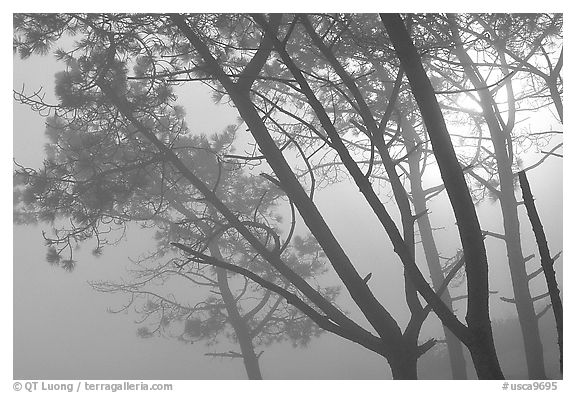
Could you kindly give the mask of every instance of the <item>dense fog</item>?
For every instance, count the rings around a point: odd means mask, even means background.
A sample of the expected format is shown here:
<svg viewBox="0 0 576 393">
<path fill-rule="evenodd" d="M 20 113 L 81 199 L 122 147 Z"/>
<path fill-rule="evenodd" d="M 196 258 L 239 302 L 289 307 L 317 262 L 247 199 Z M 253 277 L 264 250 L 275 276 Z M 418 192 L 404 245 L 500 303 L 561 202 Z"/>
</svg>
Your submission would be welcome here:
<svg viewBox="0 0 576 393">
<path fill-rule="evenodd" d="M 294 29 L 285 50 L 303 72 L 298 75 L 275 46 L 252 86 L 254 112 L 267 127 L 282 155 L 365 285 L 352 296 L 333 266 L 340 263 L 302 216 L 303 206 L 277 173 L 264 146 L 256 146 L 254 126 L 247 125 L 248 109 L 239 114 L 233 91 L 199 56 L 201 44 L 184 42 L 182 21 L 159 15 L 146 18 L 96 16 L 38 22 L 88 26 L 73 36 L 63 33 L 43 56 L 35 52 L 24 60 L 20 51 L 13 57 L 15 194 L 14 259 L 14 379 L 246 379 L 250 374 L 247 351 L 256 356 L 256 374 L 265 379 L 393 379 L 388 360 L 361 334 L 383 337 L 358 300 L 368 290 L 404 332 L 416 314 L 407 303 L 407 292 L 423 308 L 428 304 L 423 295 L 406 289 L 404 265 L 365 192 L 334 152 L 336 144 L 314 110 L 298 76 L 303 74 L 361 172 L 370 174 L 369 184 L 405 239 L 406 232 L 389 175 L 365 121 L 359 101 L 333 64 L 346 67 L 378 122 L 385 114 L 400 63 L 379 19 L 355 20 L 353 16 L 307 16 L 308 23 L 285 14 L 274 30 L 279 37 Z M 513 154 L 509 164 L 515 173 L 525 168 L 554 263 L 554 271 L 562 294 L 562 186 L 562 121 L 545 84 L 513 55 L 525 56 L 533 39 L 541 45 L 526 61 L 543 72 L 562 61 L 562 23 L 553 16 L 484 18 L 456 14 L 464 44 L 487 88 L 475 89 L 447 43 L 434 41 L 456 32 L 440 30 L 444 15 L 403 16 L 435 90 L 482 229 L 488 264 L 489 313 L 497 356 L 504 378 L 533 379 L 528 370 L 512 282 L 504 231 L 500 197 L 498 171 L 480 93 L 490 91 L 503 133 L 510 126 Z M 406 107 L 405 120 L 391 116 L 383 137 L 414 214 L 413 259 L 434 291 L 418 220 L 427 215 L 444 277 L 463 256 L 459 228 L 432 146 L 426 136 L 427 128 L 412 95 L 411 79 L 404 77 L 395 106 Z M 255 54 L 268 22 L 247 15 L 212 17 L 198 13 L 186 22 L 229 74 L 238 75 Z M 170 148 L 240 218 L 237 226 L 168 159 L 151 155 L 155 148 L 138 131 L 140 115 L 130 115 L 109 97 L 95 73 L 99 66 L 111 75 L 111 89 L 144 108 L 142 124 L 156 131 L 159 142 Z M 444 328 L 434 309 L 429 313 L 416 337 L 418 344 L 433 343 L 417 361 L 418 379 L 453 379 Z M 549 295 L 532 301 L 541 339 L 545 378 L 561 379 L 557 329 Z M 541 267 L 541 256 L 523 203 L 516 205 L 522 254 L 528 276 Z M 461 268 L 448 285 L 453 313 L 462 324 L 467 324 L 467 277 Z M 98 62 L 115 47 L 92 42 L 58 61 L 52 52 L 60 47 L 70 50 L 90 31 L 89 41 L 108 36 L 99 29 L 113 31 L 118 46 L 108 69 Z M 419 150 L 422 189 L 429 192 L 424 212 L 416 210 L 408 160 Z M 307 289 L 282 275 L 268 261 L 280 257 L 336 310 L 303 294 Z M 90 205 L 101 189 L 92 184 L 109 175 L 111 185 L 129 184 L 125 190 L 103 189 L 114 198 L 106 205 Z M 518 34 L 483 42 L 481 28 L 503 29 L 507 22 Z M 528 279 L 532 298 L 549 292 L 543 273 Z M 241 272 L 221 269 L 218 261 L 227 261 L 274 285 L 268 289 Z M 76 135 L 102 136 L 99 151 L 90 144 L 70 148 Z M 23 17 L 16 23 L 23 48 L 35 25 Z M 467 379 L 477 379 L 474 362 L 466 346 L 462 345 Z M 26 200 L 26 191 L 43 175 L 50 184 Z M 418 137 L 412 150 L 406 136 L 393 136 L 406 128 L 409 121 Z M 533 38 L 552 18 L 559 29 L 545 38 Z M 56 170 L 44 168 L 50 159 L 69 171 L 54 181 Z M 171 80 L 147 84 L 150 73 L 171 73 Z M 137 168 L 118 176 L 120 155 Z M 515 119 L 511 119 L 507 91 L 516 94 Z M 250 341 L 249 350 L 239 343 L 244 320 Z M 141 22 L 140 45 L 126 31 Z M 88 187 L 61 202 L 70 185 Z M 239 228 L 243 228 L 264 246 L 258 251 Z M 60 201 L 52 210 L 46 201 L 58 189 Z M 521 203 L 523 195 L 515 179 L 512 194 Z M 371 35 L 369 23 L 375 23 L 374 43 L 356 31 Z M 236 312 L 224 301 L 228 291 L 236 303 Z M 159 97 L 166 85 L 172 89 L 163 102 Z M 90 220 L 95 210 L 99 213 L 97 230 Z M 327 322 L 323 328 L 313 318 L 317 313 Z M 283 290 L 303 301 L 286 300 Z M 527 49 L 516 41 L 525 33 Z M 334 60 L 321 51 L 326 48 L 336 54 Z M 562 93 L 562 78 L 553 83 Z M 91 224 L 77 233 L 83 222 Z M 169 56 L 183 58 L 172 63 Z"/>
</svg>

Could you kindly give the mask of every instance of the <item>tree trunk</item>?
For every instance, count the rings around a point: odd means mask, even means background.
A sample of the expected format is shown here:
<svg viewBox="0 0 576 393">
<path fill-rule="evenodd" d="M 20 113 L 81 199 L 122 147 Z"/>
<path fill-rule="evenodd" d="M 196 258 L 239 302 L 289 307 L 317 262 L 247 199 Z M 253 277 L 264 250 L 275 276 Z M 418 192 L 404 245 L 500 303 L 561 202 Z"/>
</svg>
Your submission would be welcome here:
<svg viewBox="0 0 576 393">
<path fill-rule="evenodd" d="M 218 284 L 228 314 L 229 320 L 233 328 L 239 343 L 243 360 L 247 375 L 250 380 L 261 380 L 262 378 L 258 358 L 255 353 L 252 338 L 249 332 L 248 326 L 238 311 L 237 304 L 228 284 L 227 271 L 220 268 L 216 268 Z M 219 249 L 214 243 L 209 244 L 209 250 L 212 256 L 220 260 L 224 260 Z"/>
<path fill-rule="evenodd" d="M 538 322 L 531 297 L 528 278 L 522 249 L 516 197 L 514 191 L 513 175 L 511 166 L 513 157 L 509 156 L 506 147 L 506 137 L 505 133 L 510 131 L 501 128 L 495 113 L 495 104 L 490 91 L 486 88 L 486 84 L 472 67 L 473 62 L 464 49 L 456 27 L 457 23 L 454 17 L 449 15 L 450 24 L 453 38 L 456 44 L 454 50 L 458 58 L 463 65 L 464 72 L 478 91 L 480 102 L 494 148 L 494 152 L 497 164 L 500 186 L 499 198 L 503 219 L 505 240 L 515 302 L 523 337 L 529 379 L 546 379 L 542 344 L 539 332 Z"/>
<path fill-rule="evenodd" d="M 417 373 L 417 364 L 418 356 L 406 355 L 404 351 L 395 356 L 390 356 L 388 359 L 390 367 L 392 372 L 392 376 L 394 380 L 415 380 L 418 378 Z"/>
<path fill-rule="evenodd" d="M 444 281 L 444 275 L 441 270 L 440 262 L 437 249 L 433 237 L 429 219 L 425 213 L 418 221 L 421 239 L 425 255 L 430 272 L 434 289 L 437 291 Z M 467 380 L 466 363 L 463 349 L 461 343 L 447 327 L 443 324 L 443 329 L 445 336 L 453 379 L 460 380 Z M 441 295 L 442 300 L 446 303 L 450 310 L 453 312 L 452 301 L 447 287 Z M 417 206 L 416 199 L 416 195 L 413 191 L 413 195 L 415 202 L 415 206 Z M 417 213 L 425 210 L 417 209 Z"/>
<path fill-rule="evenodd" d="M 550 254 L 544 230 L 538 214 L 525 172 L 521 171 L 519 175 L 520 184 L 522 191 L 524 203 L 535 235 L 541 259 L 542 268 L 546 281 L 556 322 L 560 359 L 560 370 L 562 373 L 563 367 L 563 308 L 557 281 L 556 280 L 556 274 L 554 270 L 554 261 Z"/>
<path fill-rule="evenodd" d="M 401 17 L 397 14 L 380 14 L 384 24 L 409 81 L 430 138 L 435 156 L 457 221 L 466 263 L 468 298 L 467 319 L 468 324 L 467 333 L 463 340 L 473 354 L 472 358 L 479 378 L 484 379 L 504 379 L 496 354 L 489 315 L 488 293 L 488 263 L 482 235 L 476 211 L 461 168 L 456 156 L 446 125 L 432 86 L 425 72 L 420 59 Z"/>
<path fill-rule="evenodd" d="M 510 197 L 507 192 L 502 192 L 500 200 L 502 212 L 504 217 L 504 224 L 509 265 L 511 274 L 514 297 L 523 338 L 529 379 L 546 379 L 544 364 L 543 348 L 539 330 L 538 319 L 536 315 L 529 287 L 529 282 L 526 269 L 526 264 L 522 252 L 521 245 L 521 241 L 516 201 L 515 197 L 509 202 Z"/>
<path fill-rule="evenodd" d="M 497 357 L 492 337 L 482 336 L 482 332 L 481 331 L 478 336 L 482 337 L 474 343 L 468 346 L 471 356 L 478 378 L 479 379 L 504 379 L 501 369 L 497 361 L 494 361 Z"/>
<path fill-rule="evenodd" d="M 258 358 L 255 353 L 252 338 L 247 323 L 238 310 L 237 302 L 229 287 L 227 273 L 224 269 L 216 268 L 218 286 L 228 315 L 229 321 L 237 337 L 243 359 L 246 372 L 249 379 L 262 379 Z M 200 220 L 180 202 L 168 190 L 167 197 L 171 202 L 175 209 L 185 216 L 194 220 L 206 236 L 210 236 L 211 230 L 209 226 L 204 222 Z M 217 240 L 213 239 L 208 246 L 209 251 L 213 257 L 223 260 L 220 250 L 217 244 Z M 212 207 L 209 212 L 212 216 L 216 215 L 216 211 Z"/>
<path fill-rule="evenodd" d="M 422 178 L 420 170 L 421 154 L 421 150 L 416 146 L 417 135 L 411 124 L 403 117 L 403 133 L 407 151 L 412 151 L 408 158 L 408 161 L 410 173 L 409 177 L 415 214 L 418 215 L 426 211 L 427 207 L 424 191 L 422 188 Z M 444 281 L 445 277 L 443 273 L 438 252 L 432 231 L 430 220 L 428 214 L 424 213 L 417 219 L 423 249 L 434 289 L 438 291 Z M 453 379 L 460 380 L 467 380 L 466 363 L 462 346 L 460 342 L 454 334 L 444 325 L 442 325 L 446 341 L 448 351 L 451 370 Z M 441 298 L 451 311 L 453 311 L 451 297 L 447 287 L 441 294 Z"/>
<path fill-rule="evenodd" d="M 558 90 L 558 88 L 556 83 L 556 79 L 555 77 L 546 80 L 547 84 L 549 87 L 550 92 L 551 96 L 559 117 L 561 123 L 563 123 L 563 105 L 562 98 Z"/>
</svg>

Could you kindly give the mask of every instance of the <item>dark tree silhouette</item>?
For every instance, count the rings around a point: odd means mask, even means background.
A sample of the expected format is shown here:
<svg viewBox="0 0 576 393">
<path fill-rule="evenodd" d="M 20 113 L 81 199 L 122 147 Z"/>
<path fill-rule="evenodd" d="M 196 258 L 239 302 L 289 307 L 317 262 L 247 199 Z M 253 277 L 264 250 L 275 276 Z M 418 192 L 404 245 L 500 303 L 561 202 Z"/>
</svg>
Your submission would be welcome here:
<svg viewBox="0 0 576 393">
<path fill-rule="evenodd" d="M 525 171 L 520 171 L 518 174 L 523 197 L 523 202 L 526 208 L 538 246 L 541 259 L 541 268 L 544 274 L 554 314 L 556 324 L 560 357 L 560 370 L 562 373 L 563 367 L 563 308 L 555 272 L 554 267 L 554 259 L 550 254 L 543 226 L 540 219 L 535 205 L 534 200 Z"/>
</svg>

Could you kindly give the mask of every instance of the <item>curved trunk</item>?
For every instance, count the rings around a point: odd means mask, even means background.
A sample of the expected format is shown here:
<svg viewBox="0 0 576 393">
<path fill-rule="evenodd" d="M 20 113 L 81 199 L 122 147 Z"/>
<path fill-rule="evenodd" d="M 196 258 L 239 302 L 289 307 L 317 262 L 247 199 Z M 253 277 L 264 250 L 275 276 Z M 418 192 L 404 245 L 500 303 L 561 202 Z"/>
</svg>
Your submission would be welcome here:
<svg viewBox="0 0 576 393">
<path fill-rule="evenodd" d="M 252 338 L 249 332 L 249 328 L 239 312 L 236 301 L 229 287 L 228 282 L 227 274 L 226 270 L 220 268 L 216 268 L 218 284 L 228 314 L 229 320 L 233 328 L 239 343 L 244 364 L 248 378 L 252 380 L 254 379 L 258 380 L 262 379 L 258 358 L 255 353 Z M 211 243 L 209 246 L 209 250 L 212 256 L 222 261 L 223 259 L 218 246 Z"/>
<path fill-rule="evenodd" d="M 218 286 L 228 315 L 229 321 L 235 333 L 238 340 L 246 371 L 249 379 L 262 379 L 258 357 L 255 353 L 252 338 L 246 321 L 241 315 L 238 309 L 236 300 L 230 289 L 228 282 L 227 273 L 224 269 L 216 268 Z M 171 202 L 172 206 L 183 215 L 194 220 L 205 235 L 209 235 L 211 231 L 210 227 L 200 220 L 177 199 L 173 196 L 171 192 L 167 190 L 167 197 Z M 224 260 L 216 241 L 214 239 L 207 245 L 211 255 L 220 260 Z M 217 213 L 211 208 L 211 215 Z"/>
</svg>

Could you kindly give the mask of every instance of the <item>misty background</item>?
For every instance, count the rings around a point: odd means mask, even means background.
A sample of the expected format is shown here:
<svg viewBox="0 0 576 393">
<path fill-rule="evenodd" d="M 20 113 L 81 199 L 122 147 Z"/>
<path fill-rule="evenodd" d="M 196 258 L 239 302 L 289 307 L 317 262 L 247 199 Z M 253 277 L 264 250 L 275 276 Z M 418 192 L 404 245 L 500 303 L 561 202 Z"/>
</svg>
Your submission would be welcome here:
<svg viewBox="0 0 576 393">
<path fill-rule="evenodd" d="M 114 314 L 107 311 L 125 305 L 126 296 L 97 293 L 89 286 L 88 281 L 118 280 L 122 276 L 128 277 L 131 261 L 154 249 L 153 231 L 132 226 L 118 246 L 105 248 L 102 257 L 93 257 L 87 244 L 77 251 L 75 257 L 79 262 L 72 274 L 46 263 L 42 230 L 50 231 L 41 225 L 14 226 L 13 236 L 14 374 L 14 379 L 245 379 L 245 370 L 240 359 L 216 359 L 203 356 L 206 352 L 235 350 L 235 345 L 224 338 L 213 348 L 200 343 L 189 345 L 174 340 L 158 337 L 144 339 L 137 336 L 134 312 Z M 326 220 L 361 274 L 373 273 L 371 285 L 376 295 L 403 326 L 409 316 L 404 300 L 396 301 L 403 294 L 402 267 L 386 235 L 356 187 L 349 180 L 318 191 L 316 201 Z M 293 348 L 289 342 L 262 348 L 261 367 L 264 379 L 390 379 L 390 369 L 381 357 L 333 334 L 325 333 L 311 341 L 307 348 Z M 491 297 L 491 316 L 494 324 L 496 343 L 504 374 L 523 373 L 524 363 L 521 339 L 516 321 L 507 336 L 499 336 L 498 324 L 516 320 L 514 305 L 500 301 L 499 296 L 512 297 L 504 243 L 489 237 L 486 242 L 490 267 L 490 289 L 499 293 Z M 527 173 L 552 254 L 562 250 L 562 160 L 551 156 L 540 166 Z M 208 89 L 197 83 L 178 89 L 179 100 L 186 108 L 188 125 L 194 132 L 212 134 L 237 121 L 237 111 L 229 105 L 213 105 Z M 40 167 L 44 154 L 44 120 L 25 106 L 13 103 L 14 123 L 13 156 L 17 162 L 29 167 Z M 24 84 L 27 91 L 35 91 L 42 87 L 49 102 L 55 100 L 53 93 L 53 75 L 64 68 L 50 56 L 42 57 L 34 56 L 24 62 L 14 57 L 13 89 L 20 90 Z M 431 201 L 429 207 L 433 228 L 443 228 L 435 232 L 440 253 L 445 256 L 454 255 L 458 233 L 449 203 L 444 193 Z M 434 357 L 445 350 L 444 344 L 438 344 L 419 361 L 420 378 L 448 378 L 450 370 L 446 359 L 439 363 Z M 558 374 L 553 315 L 550 310 L 540 321 L 547 364 L 552 363 L 548 376 L 555 378 Z M 486 201 L 476 206 L 482 229 L 501 233 L 502 219 L 498 203 Z M 538 252 L 524 208 L 519 208 L 524 254 L 537 254 L 529 264 L 537 267 L 539 263 Z M 421 340 L 442 335 L 438 318 L 431 313 L 420 335 Z M 344 293 L 338 297 L 338 304 L 359 320 L 363 318 Z M 531 287 L 533 295 L 545 292 L 544 277 L 540 276 Z M 527 167 L 542 156 L 534 152 L 522 157 Z M 563 255 L 554 266 L 561 285 Z M 552 116 L 544 112 L 541 124 L 546 128 Z M 419 263 L 427 278 L 426 264 Z M 468 361 L 470 375 L 474 375 L 472 364 Z M 509 342 L 510 338 L 517 338 L 517 346 Z M 422 260 L 422 252 L 418 249 L 417 260 Z M 334 272 L 327 273 L 336 282 Z"/>
</svg>

